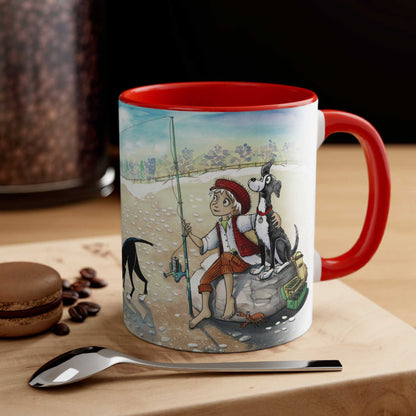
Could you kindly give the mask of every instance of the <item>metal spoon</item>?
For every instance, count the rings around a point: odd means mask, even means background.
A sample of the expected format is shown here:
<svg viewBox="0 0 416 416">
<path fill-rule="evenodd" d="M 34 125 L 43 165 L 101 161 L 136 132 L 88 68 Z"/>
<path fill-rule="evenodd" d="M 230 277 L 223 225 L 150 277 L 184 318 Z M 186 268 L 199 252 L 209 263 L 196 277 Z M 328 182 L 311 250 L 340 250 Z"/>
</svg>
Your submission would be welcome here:
<svg viewBox="0 0 416 416">
<path fill-rule="evenodd" d="M 172 370 L 180 370 L 202 372 L 301 372 L 324 371 L 342 371 L 342 364 L 337 360 L 293 361 L 275 361 L 239 362 L 193 363 L 170 363 L 154 362 L 136 358 L 117 351 L 102 347 L 94 346 L 89 346 L 72 350 L 60 355 L 46 363 L 33 374 L 29 382 L 30 387 L 40 388 L 58 386 L 79 381 L 119 363 L 131 363 L 148 367 Z"/>
</svg>

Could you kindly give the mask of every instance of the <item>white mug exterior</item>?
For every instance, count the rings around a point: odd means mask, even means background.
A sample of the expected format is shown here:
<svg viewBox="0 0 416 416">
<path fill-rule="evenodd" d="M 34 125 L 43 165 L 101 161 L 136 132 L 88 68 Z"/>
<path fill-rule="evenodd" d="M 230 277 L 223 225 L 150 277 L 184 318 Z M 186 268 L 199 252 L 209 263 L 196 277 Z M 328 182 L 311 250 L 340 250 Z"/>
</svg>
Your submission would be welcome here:
<svg viewBox="0 0 416 416">
<path fill-rule="evenodd" d="M 221 113 L 166 110 L 146 108 L 120 102 L 120 152 L 123 258 L 123 283 L 124 321 L 130 332 L 144 340 L 170 348 L 206 352 L 240 352 L 266 348 L 289 342 L 306 332 L 312 323 L 313 282 L 321 278 L 321 258 L 314 248 L 315 215 L 316 151 L 324 140 L 325 120 L 316 103 L 285 109 Z M 243 233 L 248 230 L 257 235 L 257 242 L 267 220 L 260 194 L 249 188 L 251 178 L 265 182 L 262 170 L 269 160 L 274 160 L 269 175 L 281 183 L 280 195 L 272 194 L 273 211 L 281 217 L 280 227 L 288 237 L 291 252 L 289 262 L 278 258 L 268 277 L 266 273 L 233 272 L 231 297 L 225 272 L 211 283 L 212 292 L 201 292 L 201 281 L 228 242 L 254 271 L 261 261 L 259 254 L 255 260 L 243 255 L 238 243 L 242 237 L 231 227 L 237 227 Z M 221 226 L 221 219 L 212 210 L 214 192 L 210 191 L 219 179 L 240 183 L 249 194 L 251 203 L 248 213 L 234 224 L 231 218 Z M 236 301 L 231 316 L 224 316 L 231 299 Z M 209 315 L 202 317 L 205 299 L 209 296 Z M 191 230 L 183 239 L 184 223 L 190 224 Z"/>
</svg>

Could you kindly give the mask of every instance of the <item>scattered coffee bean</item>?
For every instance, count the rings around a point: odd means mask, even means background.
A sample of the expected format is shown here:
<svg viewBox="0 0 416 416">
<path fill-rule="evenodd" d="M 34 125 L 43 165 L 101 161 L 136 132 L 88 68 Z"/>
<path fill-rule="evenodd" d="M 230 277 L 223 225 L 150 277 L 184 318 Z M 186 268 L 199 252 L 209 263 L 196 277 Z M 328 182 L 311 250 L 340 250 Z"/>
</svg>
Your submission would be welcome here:
<svg viewBox="0 0 416 416">
<path fill-rule="evenodd" d="M 63 305 L 68 306 L 73 305 L 68 310 L 71 320 L 75 322 L 82 322 L 89 316 L 95 316 L 100 311 L 101 307 L 97 303 L 84 301 L 80 302 L 74 305 L 80 298 L 85 298 L 91 295 L 91 288 L 101 288 L 108 285 L 107 281 L 98 277 L 94 268 L 86 267 L 80 270 L 80 276 L 76 281 L 71 284 L 68 280 L 62 278 L 63 298 Z M 60 323 L 55 326 L 53 331 L 58 335 L 65 335 L 69 333 L 69 328 L 65 323 Z"/>
<path fill-rule="evenodd" d="M 65 290 L 63 291 L 70 290 L 71 286 L 71 284 L 68 280 L 64 279 L 62 279 L 62 289 Z"/>
<path fill-rule="evenodd" d="M 71 284 L 71 289 L 77 291 L 81 289 L 87 287 L 82 283 L 84 282 L 79 281 L 75 281 L 75 282 Z"/>
<path fill-rule="evenodd" d="M 87 287 L 80 282 L 76 282 L 71 285 L 72 290 L 76 291 L 78 294 L 80 298 L 85 298 L 90 296 L 91 295 L 91 291 L 89 287 Z"/>
<path fill-rule="evenodd" d="M 92 279 L 96 277 L 96 273 L 95 269 L 94 269 L 90 267 L 86 267 L 80 270 L 80 275 L 85 279 L 91 280 Z"/>
<path fill-rule="evenodd" d="M 88 302 L 84 301 L 78 303 L 77 306 L 84 306 L 87 311 L 89 316 L 93 316 L 97 314 L 100 310 L 101 308 L 99 304 L 92 302 Z"/>
<path fill-rule="evenodd" d="M 67 290 L 63 291 L 63 303 L 65 306 L 69 306 L 74 304 L 79 298 L 80 297 L 78 293 L 74 290 Z"/>
<path fill-rule="evenodd" d="M 74 306 L 70 307 L 68 311 L 72 321 L 77 322 L 82 322 L 87 318 L 88 314 L 88 313 L 85 307 L 77 305 L 78 306 Z"/>
<path fill-rule="evenodd" d="M 90 287 L 91 283 L 91 281 L 87 279 L 83 278 L 79 278 L 75 283 L 79 283 L 83 285 L 85 287 Z"/>
<path fill-rule="evenodd" d="M 56 335 L 63 336 L 69 334 L 70 330 L 68 326 L 64 323 L 61 322 L 61 323 L 56 324 L 53 330 L 53 331 Z"/>
<path fill-rule="evenodd" d="M 78 303 L 78 304 L 74 306 L 80 314 L 86 318 L 87 318 L 89 314 L 88 313 L 87 307 L 85 305 Z"/>
<path fill-rule="evenodd" d="M 90 288 L 84 286 L 84 287 L 77 289 L 77 293 L 78 293 L 80 298 L 86 298 L 90 296 L 91 295 L 91 291 Z"/>
<path fill-rule="evenodd" d="M 91 287 L 94 288 L 100 288 L 104 287 L 108 285 L 107 281 L 101 278 L 96 277 L 91 280 Z"/>
</svg>

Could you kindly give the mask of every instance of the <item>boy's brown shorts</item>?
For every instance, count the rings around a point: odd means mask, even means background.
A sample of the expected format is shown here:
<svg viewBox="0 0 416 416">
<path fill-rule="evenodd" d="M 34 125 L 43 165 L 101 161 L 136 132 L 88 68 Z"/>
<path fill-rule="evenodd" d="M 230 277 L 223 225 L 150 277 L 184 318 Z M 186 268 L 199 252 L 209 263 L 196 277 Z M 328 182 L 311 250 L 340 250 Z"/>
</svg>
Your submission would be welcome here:
<svg viewBox="0 0 416 416">
<path fill-rule="evenodd" d="M 225 251 L 212 265 L 206 272 L 203 276 L 198 287 L 199 293 L 206 292 L 211 292 L 212 290 L 211 282 L 224 275 L 225 274 L 240 273 L 246 271 L 251 265 L 247 263 L 237 254 L 230 253 Z"/>
</svg>

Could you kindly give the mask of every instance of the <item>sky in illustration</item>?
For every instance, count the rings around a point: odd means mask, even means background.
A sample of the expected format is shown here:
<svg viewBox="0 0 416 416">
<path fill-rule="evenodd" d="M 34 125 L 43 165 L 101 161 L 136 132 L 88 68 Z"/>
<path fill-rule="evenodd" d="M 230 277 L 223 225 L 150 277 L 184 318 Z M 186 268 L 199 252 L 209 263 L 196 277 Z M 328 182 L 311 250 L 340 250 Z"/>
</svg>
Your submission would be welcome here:
<svg viewBox="0 0 416 416">
<path fill-rule="evenodd" d="M 310 105 L 295 108 L 263 111 L 241 112 L 205 112 L 171 111 L 136 107 L 120 102 L 119 111 L 120 139 L 120 151 L 122 159 L 135 160 L 144 160 L 150 157 L 158 157 L 170 153 L 170 147 L 169 116 L 173 116 L 176 141 L 178 151 L 186 147 L 194 150 L 195 154 L 201 153 L 217 144 L 229 149 L 233 149 L 240 144 L 257 145 L 271 140 L 281 147 L 288 142 L 288 148 L 298 148 L 306 136 L 311 136 L 310 123 L 298 123 L 303 112 L 307 114 L 316 114 Z"/>
</svg>

